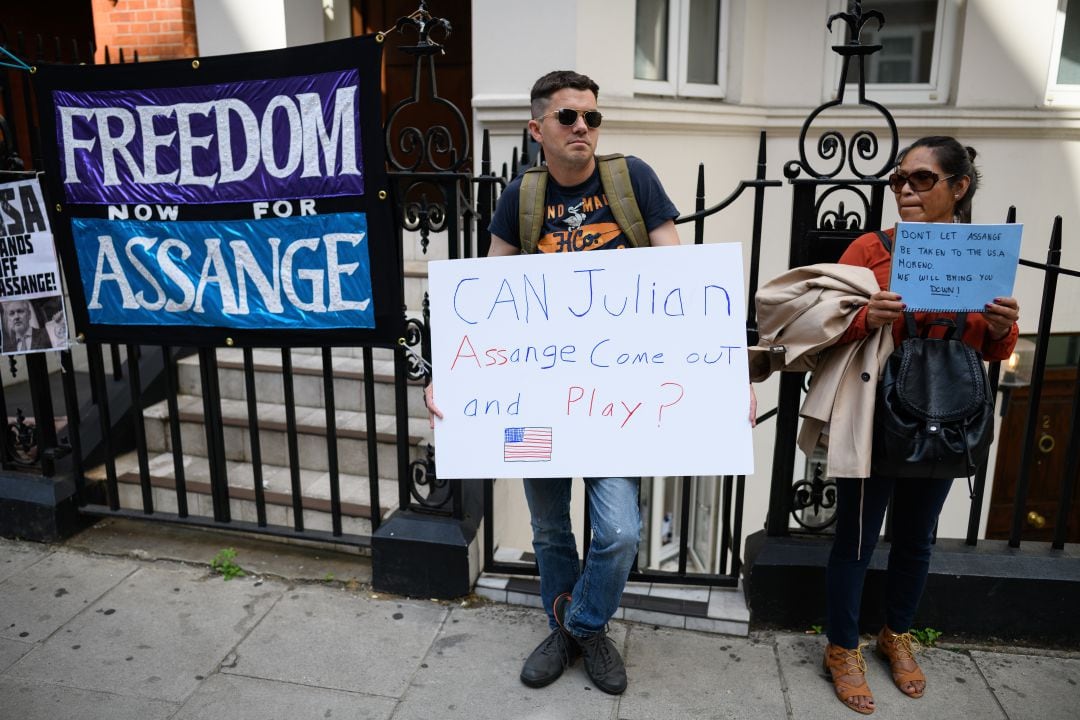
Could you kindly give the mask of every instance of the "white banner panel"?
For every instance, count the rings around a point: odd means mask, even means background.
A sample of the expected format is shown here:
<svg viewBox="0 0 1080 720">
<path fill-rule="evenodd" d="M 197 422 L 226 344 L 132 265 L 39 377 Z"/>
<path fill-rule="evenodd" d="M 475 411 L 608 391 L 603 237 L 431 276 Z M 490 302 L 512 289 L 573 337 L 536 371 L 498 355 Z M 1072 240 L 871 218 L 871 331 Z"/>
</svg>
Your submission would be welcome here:
<svg viewBox="0 0 1080 720">
<path fill-rule="evenodd" d="M 429 266 L 434 394 L 445 419 L 436 423 L 437 473 L 443 478 L 752 474 L 742 250 L 737 243 L 599 252 L 554 254 L 430 262 Z"/>
</svg>

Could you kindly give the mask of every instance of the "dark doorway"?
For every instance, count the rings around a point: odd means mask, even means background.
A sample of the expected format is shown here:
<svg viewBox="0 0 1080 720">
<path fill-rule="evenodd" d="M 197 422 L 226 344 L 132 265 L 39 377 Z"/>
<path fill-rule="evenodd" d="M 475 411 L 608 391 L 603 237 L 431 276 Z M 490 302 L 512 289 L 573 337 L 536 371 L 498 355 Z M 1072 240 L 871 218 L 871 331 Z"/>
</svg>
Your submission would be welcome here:
<svg viewBox="0 0 1080 720">
<path fill-rule="evenodd" d="M 1053 539 L 1070 435 L 1070 420 L 1077 375 L 1075 363 L 1062 363 L 1046 370 L 1040 403 L 1035 440 L 1036 449 L 1031 470 L 1030 487 L 1024 512 L 1026 520 L 1023 535 L 1024 540 L 1049 541 Z M 1010 533 L 1016 484 L 1019 473 L 1024 432 L 1031 395 L 1029 386 L 1009 389 L 1001 429 L 986 534 L 987 538 L 1007 539 Z M 1066 542 L 1080 542 L 1080 499 L 1074 489 L 1072 505 L 1070 509 Z M 1052 337 L 1051 342 L 1060 346 L 1075 345 L 1076 338 Z M 1070 480 L 1076 488 L 1077 476 Z M 1067 359 L 1062 355 L 1059 362 Z"/>
</svg>

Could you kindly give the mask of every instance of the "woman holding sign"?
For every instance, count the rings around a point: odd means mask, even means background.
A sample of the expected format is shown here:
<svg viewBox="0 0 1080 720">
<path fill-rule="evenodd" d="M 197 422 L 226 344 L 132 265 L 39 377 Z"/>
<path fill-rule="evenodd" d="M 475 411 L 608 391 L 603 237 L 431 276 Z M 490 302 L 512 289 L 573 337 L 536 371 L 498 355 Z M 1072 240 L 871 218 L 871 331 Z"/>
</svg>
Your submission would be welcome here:
<svg viewBox="0 0 1080 720">
<path fill-rule="evenodd" d="M 889 664 L 894 683 L 908 697 L 921 698 L 927 682 L 914 657 L 915 640 L 909 631 L 927 578 L 934 530 L 953 478 L 896 480 L 871 474 L 870 478 L 837 478 L 836 533 L 827 568 L 827 643 L 824 663 L 831 675 L 838 698 L 852 709 L 865 715 L 874 712 L 874 699 L 864 677 L 866 668 L 859 639 L 859 610 L 866 571 L 890 500 L 893 506 L 892 542 L 888 559 L 886 623 L 877 636 L 875 651 Z M 889 178 L 902 222 L 928 223 L 970 222 L 972 202 L 980 177 L 974 165 L 975 152 L 950 137 L 924 137 L 899 153 L 897 169 Z M 893 230 L 887 230 L 888 241 L 872 231 L 855 239 L 838 262 L 871 269 L 881 287 L 857 313 L 839 343 L 855 342 L 888 325 L 897 347 L 905 337 L 904 298 L 888 290 Z M 996 297 L 985 304 L 985 312 L 967 314 L 962 339 L 988 360 L 1007 360 L 1017 340 L 1018 303 L 1013 297 Z M 919 332 L 936 317 L 952 318 L 952 314 L 916 312 L 914 316 Z"/>
</svg>

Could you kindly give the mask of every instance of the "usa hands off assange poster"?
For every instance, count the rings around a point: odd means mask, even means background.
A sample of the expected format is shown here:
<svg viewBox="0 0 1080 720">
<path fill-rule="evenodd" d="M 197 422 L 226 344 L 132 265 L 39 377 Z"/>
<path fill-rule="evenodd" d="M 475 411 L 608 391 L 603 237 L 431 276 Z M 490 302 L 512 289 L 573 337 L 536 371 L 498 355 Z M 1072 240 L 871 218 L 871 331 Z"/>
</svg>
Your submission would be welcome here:
<svg viewBox="0 0 1080 720">
<path fill-rule="evenodd" d="M 262 344 L 287 331 L 293 344 L 391 343 L 402 335 L 398 245 L 391 230 L 381 128 L 380 45 L 369 36 L 285 50 L 135 65 L 42 68 L 35 82 L 46 132 L 57 138 L 46 157 L 58 214 L 57 241 L 72 284 L 72 310 L 77 326 L 92 340 L 165 340 L 172 342 Z"/>
<path fill-rule="evenodd" d="M 55 252 L 53 238 L 38 178 L 28 173 L 26 179 L 0 184 L 0 346 L 3 354 L 17 354 L 67 348 L 68 337 L 61 278 Z"/>
</svg>

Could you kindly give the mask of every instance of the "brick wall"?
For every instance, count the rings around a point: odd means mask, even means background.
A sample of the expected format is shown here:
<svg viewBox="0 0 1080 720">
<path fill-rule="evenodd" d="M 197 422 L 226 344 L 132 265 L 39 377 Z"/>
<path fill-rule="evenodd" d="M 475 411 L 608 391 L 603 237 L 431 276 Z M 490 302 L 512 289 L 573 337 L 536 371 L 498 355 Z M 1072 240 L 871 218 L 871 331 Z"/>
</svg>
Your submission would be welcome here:
<svg viewBox="0 0 1080 720">
<path fill-rule="evenodd" d="M 193 57 L 198 54 L 196 36 L 194 0 L 92 0 L 95 36 L 97 48 L 95 62 L 104 63 L 104 49 L 108 45 L 112 62 L 118 62 L 119 50 L 123 49 L 125 61 L 131 61 L 137 49 L 140 62 Z"/>
</svg>

